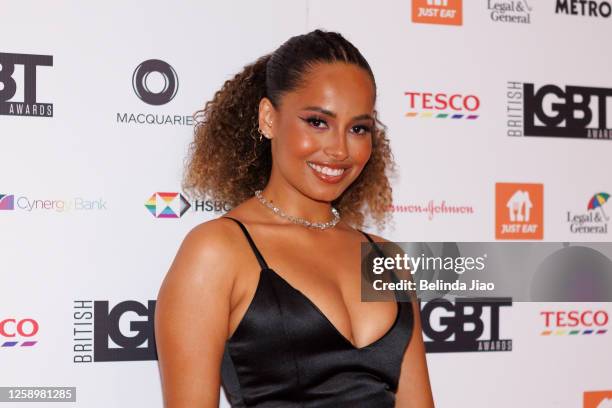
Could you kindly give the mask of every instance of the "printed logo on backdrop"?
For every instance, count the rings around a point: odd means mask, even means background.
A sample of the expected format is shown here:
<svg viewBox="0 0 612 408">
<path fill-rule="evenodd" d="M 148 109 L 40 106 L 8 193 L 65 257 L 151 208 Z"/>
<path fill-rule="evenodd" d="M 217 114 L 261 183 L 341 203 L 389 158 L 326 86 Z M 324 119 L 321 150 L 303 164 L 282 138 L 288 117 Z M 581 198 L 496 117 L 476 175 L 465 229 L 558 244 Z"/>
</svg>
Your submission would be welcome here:
<svg viewBox="0 0 612 408">
<path fill-rule="evenodd" d="M 35 345 L 39 342 L 37 340 L 39 329 L 39 324 L 37 320 L 32 318 L 25 318 L 5 317 L 0 322 L 0 348 L 23 347 L 30 347 Z"/>
<path fill-rule="evenodd" d="M 608 234 L 608 224 L 610 220 L 609 216 L 605 213 L 604 209 L 609 199 L 610 195 L 604 192 L 600 192 L 593 195 L 584 206 L 582 211 L 571 212 L 567 211 L 566 223 L 568 223 L 570 232 L 577 234 Z"/>
<path fill-rule="evenodd" d="M 24 195 L 15 196 L 14 194 L 0 194 L 0 211 L 5 210 L 16 210 L 29 212 L 36 211 L 50 211 L 57 212 L 82 211 L 107 210 L 107 202 L 102 198 L 91 199 L 82 197 L 62 198 L 54 198 L 50 199 L 44 198 L 36 198 Z"/>
<path fill-rule="evenodd" d="M 402 214 L 426 214 L 429 222 L 439 215 L 466 216 L 472 216 L 475 212 L 474 207 L 469 204 L 448 203 L 444 200 L 438 201 L 430 200 L 426 203 L 393 203 L 387 208 L 387 212 Z"/>
<path fill-rule="evenodd" d="M 512 306 L 512 298 L 458 298 L 453 302 L 443 299 L 434 300 L 421 303 L 421 316 L 423 333 L 425 337 L 426 351 L 430 353 L 449 352 L 479 352 L 512 351 L 512 339 L 500 339 L 500 331 L 505 321 L 502 317 L 504 309 Z"/>
<path fill-rule="evenodd" d="M 612 408 L 612 390 L 607 390 L 603 391 L 585 391 L 583 395 L 583 408 Z"/>
<path fill-rule="evenodd" d="M 425 118 L 448 119 L 464 119 L 473 120 L 479 117 L 480 100 L 476 95 L 470 94 L 452 93 L 452 94 L 441 92 L 436 93 L 408 91 L 404 93 L 408 98 L 408 112 L 404 115 L 409 118 Z"/>
<path fill-rule="evenodd" d="M 138 99 L 148 107 L 163 107 L 173 101 L 179 90 L 179 78 L 177 72 L 170 64 L 165 61 L 157 59 L 150 59 L 140 63 L 134 70 L 132 74 L 132 88 L 135 95 Z M 141 125 L 182 125 L 193 126 L 193 116 L 191 115 L 155 111 L 153 112 L 142 111 L 140 112 L 117 112 L 116 119 L 118 123 Z"/>
<path fill-rule="evenodd" d="M 462 25 L 462 0 L 412 0 L 412 22 L 419 23 L 449 25 Z"/>
<path fill-rule="evenodd" d="M 519 183 L 496 183 L 495 187 L 496 207 L 496 228 L 495 235 L 496 239 L 509 239 L 513 240 L 528 239 L 535 239 L 539 240 L 543 239 L 543 184 Z"/>
<path fill-rule="evenodd" d="M 157 355 L 154 336 L 154 326 L 155 301 L 150 300 L 145 304 L 132 300 L 123 301 L 112 305 L 108 300 L 74 300 L 73 305 L 73 363 L 87 363 L 105 361 L 128 361 L 157 360 Z"/>
<path fill-rule="evenodd" d="M 228 212 L 232 207 L 226 202 L 218 200 L 194 200 L 192 204 L 188 200 L 182 193 L 176 192 L 156 192 L 145 202 L 145 206 L 155 218 L 180 218 L 190 209 L 195 212 Z"/>
<path fill-rule="evenodd" d="M 492 21 L 497 22 L 524 24 L 531 24 L 531 16 L 532 8 L 526 0 L 487 0 L 487 9 L 490 13 L 490 17 Z"/>
<path fill-rule="evenodd" d="M 529 136 L 579 138 L 592 139 L 612 139 L 612 129 L 607 118 L 608 114 L 607 99 L 612 96 L 612 88 L 589 87 L 579 86 L 561 86 L 550 84 L 537 86 L 532 83 L 525 83 L 508 81 L 506 93 L 507 107 L 507 136 Z"/>
<path fill-rule="evenodd" d="M 612 13 L 612 6 L 610 2 L 605 0 L 556 0 L 555 11 L 556 14 L 578 15 L 579 16 L 598 17 L 609 18 Z"/>
<path fill-rule="evenodd" d="M 53 66 L 53 56 L 49 55 L 21 54 L 11 53 L 0 53 L 0 115 L 17 116 L 42 117 L 53 117 L 53 104 L 48 102 L 42 102 L 37 99 L 37 85 L 38 79 L 37 75 L 39 67 L 49 67 Z"/>
<path fill-rule="evenodd" d="M 547 309 L 540 312 L 542 319 L 543 326 L 540 334 L 543 336 L 575 336 L 579 335 L 594 336 L 608 333 L 609 316 L 607 311 L 602 309 L 562 310 L 551 310 Z"/>
<path fill-rule="evenodd" d="M 0 194 L 0 210 L 14 210 L 14 195 L 10 194 Z"/>
</svg>

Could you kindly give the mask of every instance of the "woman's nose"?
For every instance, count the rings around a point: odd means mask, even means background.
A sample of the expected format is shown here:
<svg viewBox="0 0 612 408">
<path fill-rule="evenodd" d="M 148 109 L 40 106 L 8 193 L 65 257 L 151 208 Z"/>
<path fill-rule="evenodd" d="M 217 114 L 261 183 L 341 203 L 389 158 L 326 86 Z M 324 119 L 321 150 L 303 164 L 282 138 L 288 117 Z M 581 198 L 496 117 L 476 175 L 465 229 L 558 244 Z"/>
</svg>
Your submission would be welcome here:
<svg viewBox="0 0 612 408">
<path fill-rule="evenodd" d="M 345 160 L 348 156 L 348 149 L 347 144 L 346 135 L 336 132 L 324 148 L 324 153 L 329 156 L 336 160 L 340 161 Z"/>
</svg>

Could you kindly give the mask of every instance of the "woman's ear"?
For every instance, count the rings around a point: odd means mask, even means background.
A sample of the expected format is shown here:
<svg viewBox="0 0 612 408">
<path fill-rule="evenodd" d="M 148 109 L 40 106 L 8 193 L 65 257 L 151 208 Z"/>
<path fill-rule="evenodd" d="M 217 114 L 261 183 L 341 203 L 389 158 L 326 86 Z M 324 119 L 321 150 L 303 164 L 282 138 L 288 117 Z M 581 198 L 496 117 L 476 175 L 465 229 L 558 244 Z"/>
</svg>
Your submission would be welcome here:
<svg viewBox="0 0 612 408">
<path fill-rule="evenodd" d="M 259 108 L 259 127 L 266 138 L 271 139 L 274 137 L 273 128 L 274 119 L 275 115 L 275 109 L 271 102 L 267 97 L 263 97 L 260 101 Z"/>
</svg>

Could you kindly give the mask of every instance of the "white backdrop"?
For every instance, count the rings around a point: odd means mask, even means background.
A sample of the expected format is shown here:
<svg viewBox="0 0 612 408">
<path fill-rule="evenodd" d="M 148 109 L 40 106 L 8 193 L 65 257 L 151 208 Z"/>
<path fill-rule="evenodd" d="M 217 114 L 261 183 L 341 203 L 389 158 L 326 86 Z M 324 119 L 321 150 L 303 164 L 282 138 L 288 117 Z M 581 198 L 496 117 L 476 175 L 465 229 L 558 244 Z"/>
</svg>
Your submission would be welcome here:
<svg viewBox="0 0 612 408">
<path fill-rule="evenodd" d="M 612 88 L 612 58 L 603 45 L 612 34 L 610 17 L 555 13 L 557 0 L 504 1 L 448 0 L 446 6 L 430 6 L 434 10 L 461 9 L 462 25 L 428 24 L 413 21 L 411 1 L 295 0 L 153 2 L 3 1 L 0 31 L 0 101 L 14 112 L 20 102 L 32 102 L 25 90 L 36 90 L 35 102 L 53 104 L 51 118 L 0 114 L 0 367 L 0 386 L 77 386 L 77 401 L 53 406 L 104 407 L 162 407 L 162 396 L 153 343 L 150 301 L 155 300 L 159 286 L 185 233 L 197 224 L 220 215 L 214 201 L 192 205 L 180 218 L 162 218 L 160 192 L 179 193 L 184 159 L 193 129 L 184 120 L 202 106 L 224 82 L 260 55 L 272 51 L 291 36 L 319 28 L 341 32 L 360 49 L 373 68 L 378 85 L 380 118 L 387 126 L 399 172 L 394 182 L 394 227 L 384 231 L 369 230 L 395 241 L 495 241 L 496 209 L 506 206 L 496 194 L 496 183 L 542 183 L 544 199 L 531 199 L 543 214 L 544 241 L 611 241 L 608 233 L 572 233 L 568 216 L 599 214 L 601 209 L 589 210 L 586 206 L 593 194 L 612 191 L 611 141 L 568 137 L 508 137 L 508 81 L 546 85 Z M 570 336 L 561 322 L 546 327 L 541 311 L 612 311 L 610 304 L 549 304 L 516 302 L 500 312 L 500 338 L 512 339 L 512 351 L 428 353 L 428 362 L 437 407 L 581 407 L 585 391 L 612 391 L 612 356 L 609 323 L 596 327 L 601 333 L 583 334 L 591 328 L 583 322 L 574 327 L 581 332 Z M 163 105 L 150 105 L 139 99 L 131 84 L 135 68 L 149 59 L 162 60 L 172 67 L 179 82 L 175 97 Z M 407 92 L 452 95 L 479 101 L 476 111 L 431 108 L 420 96 L 412 102 Z M 9 54 L 52 55 L 52 66 L 37 66 L 35 85 L 21 64 L 8 76 Z M 127 301 L 138 302 L 143 310 L 136 314 L 133 302 L 117 320 L 79 313 L 75 301 L 88 301 L 85 311 L 93 313 L 93 304 L 115 306 Z M 529 23 L 494 21 L 492 9 L 508 6 Z M 429 206 L 463 206 L 465 213 L 416 211 L 415 206 Z M 541 108 L 551 117 L 560 97 L 546 96 Z M 119 344 L 104 333 L 114 330 L 127 342 L 141 333 L 135 345 Z M 165 83 L 160 74 L 152 73 L 148 85 L 155 94 Z M 177 124 L 146 124 L 146 115 L 153 119 L 180 116 Z M 478 115 L 475 119 L 434 117 L 441 113 Z M 179 212 L 180 196 L 176 196 L 170 206 Z M 429 7 L 426 0 L 416 1 L 415 7 Z M 14 95 L 7 96 L 12 79 L 15 83 Z M 592 98 L 592 112 L 603 103 Z M 39 407 L 41 403 L 21 403 L 21 407 Z M 557 330 L 554 335 L 541 335 L 545 329 Z M 597 129 L 597 112 L 589 126 Z M 484 314 L 485 338 L 490 328 Z M 78 208 L 60 209 L 76 201 Z M 94 331 L 101 340 L 93 346 Z"/>
</svg>

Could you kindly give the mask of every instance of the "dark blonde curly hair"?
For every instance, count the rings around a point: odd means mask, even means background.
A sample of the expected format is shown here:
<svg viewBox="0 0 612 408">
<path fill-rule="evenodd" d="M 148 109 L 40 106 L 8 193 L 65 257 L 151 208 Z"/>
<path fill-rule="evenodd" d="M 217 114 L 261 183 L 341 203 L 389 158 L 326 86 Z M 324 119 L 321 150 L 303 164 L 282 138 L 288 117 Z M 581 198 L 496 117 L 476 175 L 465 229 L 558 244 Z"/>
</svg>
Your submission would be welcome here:
<svg viewBox="0 0 612 408">
<path fill-rule="evenodd" d="M 225 83 L 195 116 L 196 125 L 194 139 L 189 148 L 182 188 L 189 196 L 212 197 L 234 206 L 253 196 L 255 190 L 264 188 L 270 176 L 272 161 L 270 141 L 266 138 L 259 142 L 258 126 L 259 102 L 264 97 L 269 98 L 274 107 L 278 107 L 281 96 L 303 85 L 303 76 L 317 64 L 339 62 L 354 64 L 366 70 L 371 78 L 376 92 L 376 85 L 371 68 L 358 49 L 338 33 L 323 31 L 318 29 L 306 34 L 292 37 L 272 53 L 262 56 Z M 383 227 L 389 214 L 388 209 L 392 201 L 392 190 L 387 173 L 393 171 L 395 166 L 384 126 L 376 117 L 376 125 L 372 135 L 372 154 L 358 178 L 332 203 L 340 212 L 344 220 L 356 228 L 363 228 L 366 216 L 370 216 L 379 228 Z"/>
</svg>

